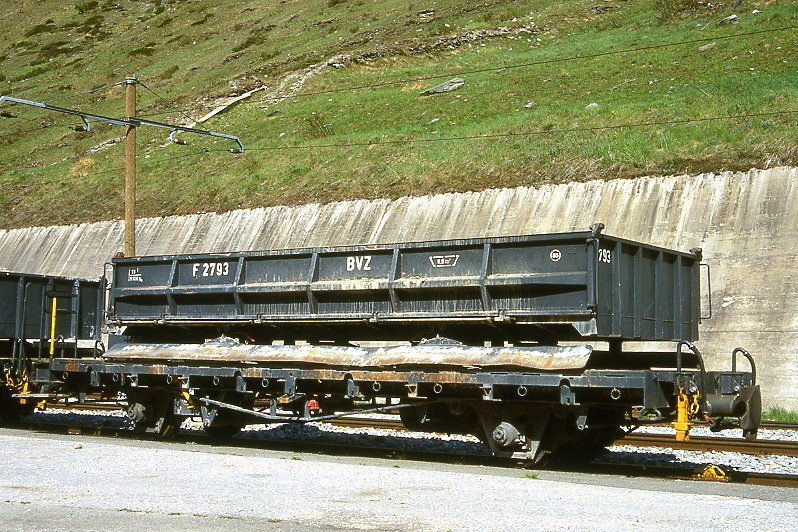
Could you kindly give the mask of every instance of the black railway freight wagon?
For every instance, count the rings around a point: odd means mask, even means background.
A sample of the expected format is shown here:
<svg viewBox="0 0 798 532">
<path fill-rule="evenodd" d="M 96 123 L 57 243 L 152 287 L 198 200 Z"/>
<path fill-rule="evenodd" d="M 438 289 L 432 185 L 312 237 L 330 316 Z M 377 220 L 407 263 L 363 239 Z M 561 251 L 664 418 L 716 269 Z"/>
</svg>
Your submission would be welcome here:
<svg viewBox="0 0 798 532">
<path fill-rule="evenodd" d="M 62 377 L 54 392 L 77 394 L 100 390 L 124 391 L 129 401 L 129 418 L 143 430 L 168 433 L 186 416 L 201 416 L 209 433 L 232 433 L 248 423 L 309 422 L 356 412 L 398 411 L 406 426 L 422 430 L 477 434 L 495 454 L 537 460 L 557 450 L 599 448 L 617 438 L 623 425 L 652 421 L 675 421 L 678 434 L 686 437 L 690 419 L 699 414 L 719 426 L 737 425 L 753 435 L 759 423 L 759 390 L 750 371 L 707 372 L 693 341 L 697 339 L 700 316 L 699 252 L 681 253 L 604 235 L 600 223 L 585 232 L 385 245 L 114 259 L 108 323 L 115 332 L 103 357 L 92 359 L 53 359 L 46 372 Z M 666 342 L 670 349 L 663 352 L 625 351 L 624 341 Z"/>
<path fill-rule="evenodd" d="M 0 377 L 0 416 L 16 417 L 33 409 L 34 402 L 30 392 L 29 376 L 34 363 L 39 365 L 55 357 L 68 357 L 75 358 L 94 355 L 100 345 L 100 323 L 104 310 L 104 292 L 100 281 L 6 272 L 0 271 Z M 30 396 L 17 401 L 15 395 L 25 395 Z"/>
</svg>

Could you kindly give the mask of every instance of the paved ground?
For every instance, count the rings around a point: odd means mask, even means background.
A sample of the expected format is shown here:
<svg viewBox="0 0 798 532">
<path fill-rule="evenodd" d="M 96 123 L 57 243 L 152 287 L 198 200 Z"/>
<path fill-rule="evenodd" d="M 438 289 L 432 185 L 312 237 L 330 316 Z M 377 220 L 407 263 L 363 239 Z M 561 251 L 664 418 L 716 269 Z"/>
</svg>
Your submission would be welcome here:
<svg viewBox="0 0 798 532">
<path fill-rule="evenodd" d="M 523 470 L 302 454 L 236 447 L 223 447 L 41 434 L 25 430 L 0 429 L 0 517 L 3 530 L 121 530 L 178 527 L 184 530 L 344 529 L 415 530 L 484 529 L 488 530 L 631 529 L 792 529 L 798 521 L 798 494 L 795 490 L 583 475 L 555 472 L 531 473 Z"/>
</svg>

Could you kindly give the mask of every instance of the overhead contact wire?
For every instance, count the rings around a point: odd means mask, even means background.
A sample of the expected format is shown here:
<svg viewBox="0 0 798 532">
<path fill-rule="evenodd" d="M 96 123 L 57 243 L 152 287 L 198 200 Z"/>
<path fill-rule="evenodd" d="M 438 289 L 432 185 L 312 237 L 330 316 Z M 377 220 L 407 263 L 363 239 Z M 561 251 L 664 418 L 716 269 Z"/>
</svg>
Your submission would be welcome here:
<svg viewBox="0 0 798 532">
<path fill-rule="evenodd" d="M 139 79 L 138 84 L 140 85 L 178 113 L 191 122 L 198 122 L 186 112 L 173 104 L 156 92 L 143 82 Z M 154 113 L 148 116 L 156 116 Z M 159 114 L 165 114 L 163 113 L 156 113 Z"/>
</svg>

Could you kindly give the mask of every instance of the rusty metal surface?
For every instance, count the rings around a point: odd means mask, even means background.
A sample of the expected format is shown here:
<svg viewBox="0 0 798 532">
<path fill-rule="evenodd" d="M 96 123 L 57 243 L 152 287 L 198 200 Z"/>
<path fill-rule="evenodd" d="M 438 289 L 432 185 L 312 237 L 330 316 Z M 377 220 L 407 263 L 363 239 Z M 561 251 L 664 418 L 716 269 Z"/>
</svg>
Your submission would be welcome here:
<svg viewBox="0 0 798 532">
<path fill-rule="evenodd" d="M 145 344 L 127 345 L 109 350 L 103 357 L 108 360 L 123 360 L 219 362 L 236 362 L 266 364 L 307 364 L 331 367 L 364 368 L 373 368 L 403 366 L 447 366 L 464 368 L 503 367 L 542 370 L 546 371 L 580 369 L 585 367 L 592 350 L 591 346 L 489 347 L 457 346 L 429 346 L 359 347 L 304 345 L 279 346 L 273 345 L 227 345 L 213 342 L 200 345 L 192 344 Z"/>
</svg>

